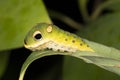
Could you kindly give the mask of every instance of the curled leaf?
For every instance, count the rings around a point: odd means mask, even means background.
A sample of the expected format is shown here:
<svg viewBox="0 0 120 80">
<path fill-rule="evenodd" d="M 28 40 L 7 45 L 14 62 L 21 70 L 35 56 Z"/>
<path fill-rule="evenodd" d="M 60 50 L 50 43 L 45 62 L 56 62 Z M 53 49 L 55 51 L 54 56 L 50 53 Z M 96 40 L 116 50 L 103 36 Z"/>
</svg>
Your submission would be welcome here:
<svg viewBox="0 0 120 80">
<path fill-rule="evenodd" d="M 95 43 L 87 40 L 84 41 L 91 47 L 91 48 L 95 50 L 95 52 L 94 52 L 78 51 L 74 53 L 64 52 L 58 52 L 47 50 L 49 51 L 45 50 L 47 51 L 40 51 L 31 53 L 31 54 L 27 59 L 23 65 L 21 70 L 19 80 L 23 80 L 24 75 L 26 70 L 31 63 L 36 60 L 42 57 L 52 55 L 67 55 L 79 58 L 79 59 L 83 59 L 85 62 L 94 64 L 107 70 L 114 72 L 119 75 L 120 75 L 120 66 L 119 68 L 120 64 L 120 51 L 116 49 L 102 45 L 102 44 Z"/>
</svg>

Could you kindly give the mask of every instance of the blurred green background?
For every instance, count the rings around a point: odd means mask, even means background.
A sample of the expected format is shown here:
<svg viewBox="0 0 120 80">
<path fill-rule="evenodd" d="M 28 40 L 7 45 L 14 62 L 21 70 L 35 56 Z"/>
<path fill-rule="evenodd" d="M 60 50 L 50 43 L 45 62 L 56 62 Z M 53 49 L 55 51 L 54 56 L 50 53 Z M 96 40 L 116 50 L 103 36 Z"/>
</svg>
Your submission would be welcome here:
<svg viewBox="0 0 120 80">
<path fill-rule="evenodd" d="M 98 42 L 119 49 L 120 45 L 120 13 L 120 1 L 118 0 L 70 0 L 68 1 L 62 0 L 12 0 L 0 0 L 0 54 L 0 79 L 3 80 L 18 80 L 19 74 L 23 63 L 29 55 L 31 52 L 23 47 L 24 38 L 27 32 L 36 24 L 40 22 L 45 22 L 52 23 L 52 22 L 57 25 L 61 28 L 70 32 L 75 33 L 80 36 L 92 41 Z M 95 65 L 86 63 L 82 60 L 67 56 L 51 56 L 47 57 L 44 57 L 38 60 L 34 61 L 29 67 L 26 72 L 24 80 L 104 80 L 108 79 L 109 80 L 119 80 L 120 78 L 119 76 L 114 73 L 107 71 L 96 66 Z"/>
</svg>

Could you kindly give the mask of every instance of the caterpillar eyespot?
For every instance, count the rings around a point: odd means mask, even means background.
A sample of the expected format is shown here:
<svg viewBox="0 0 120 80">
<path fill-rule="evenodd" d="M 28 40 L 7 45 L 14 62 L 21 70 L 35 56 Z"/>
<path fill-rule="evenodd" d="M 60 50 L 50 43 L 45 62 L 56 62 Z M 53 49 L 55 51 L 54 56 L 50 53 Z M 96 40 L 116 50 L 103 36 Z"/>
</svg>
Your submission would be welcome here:
<svg viewBox="0 0 120 80">
<path fill-rule="evenodd" d="M 90 51 L 94 52 L 94 50 L 93 49 L 89 47 L 90 46 L 86 44 L 85 41 L 76 35 L 63 30 L 52 24 L 42 23 L 40 23 L 38 24 L 30 30 L 26 37 L 25 38 L 24 42 L 24 46 L 29 49 L 34 51 L 38 50 L 42 50 L 47 48 L 50 49 L 55 50 L 53 51 L 58 51 L 65 52 L 63 51 L 71 52 L 75 52 L 79 50 L 80 51 Z"/>
<path fill-rule="evenodd" d="M 39 32 L 41 31 L 35 31 L 33 35 L 33 38 L 36 40 L 40 40 L 42 37 L 41 33 Z"/>
</svg>

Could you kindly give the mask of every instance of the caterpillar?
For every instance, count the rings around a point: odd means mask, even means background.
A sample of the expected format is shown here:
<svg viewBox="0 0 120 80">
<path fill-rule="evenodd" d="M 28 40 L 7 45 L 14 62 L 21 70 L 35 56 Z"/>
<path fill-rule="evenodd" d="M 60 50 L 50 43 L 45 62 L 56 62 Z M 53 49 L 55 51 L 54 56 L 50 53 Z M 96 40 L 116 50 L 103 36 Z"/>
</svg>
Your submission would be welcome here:
<svg viewBox="0 0 120 80">
<path fill-rule="evenodd" d="M 90 46 L 86 44 L 83 39 L 74 34 L 70 33 L 59 28 L 55 25 L 46 23 L 39 23 L 31 29 L 28 33 L 24 40 L 24 46 L 28 49 L 32 50 L 33 51 L 42 50 L 47 49 L 45 48 L 51 49 L 55 51 L 59 51 L 63 52 L 67 51 L 68 52 L 75 52 L 79 50 L 80 51 L 90 51 L 94 52 L 94 50 L 93 49 L 89 47 Z"/>
</svg>

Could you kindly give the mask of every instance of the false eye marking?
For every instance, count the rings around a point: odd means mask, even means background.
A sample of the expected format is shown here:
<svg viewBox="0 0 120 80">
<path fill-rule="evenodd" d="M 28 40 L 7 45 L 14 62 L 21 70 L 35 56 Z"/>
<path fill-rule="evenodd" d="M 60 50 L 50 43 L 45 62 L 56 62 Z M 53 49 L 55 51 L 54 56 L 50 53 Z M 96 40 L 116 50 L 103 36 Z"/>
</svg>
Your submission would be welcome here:
<svg viewBox="0 0 120 80">
<path fill-rule="evenodd" d="M 52 32 L 52 26 L 48 26 L 46 30 L 48 31 L 46 32 Z"/>
<path fill-rule="evenodd" d="M 35 31 L 33 35 L 33 37 L 35 40 L 39 40 L 42 39 L 42 36 L 40 31 Z"/>
</svg>

